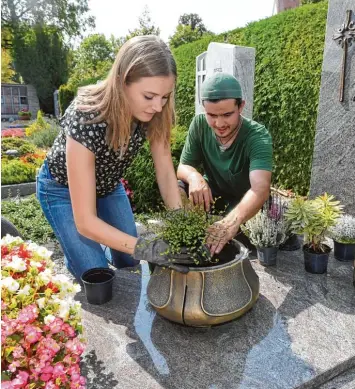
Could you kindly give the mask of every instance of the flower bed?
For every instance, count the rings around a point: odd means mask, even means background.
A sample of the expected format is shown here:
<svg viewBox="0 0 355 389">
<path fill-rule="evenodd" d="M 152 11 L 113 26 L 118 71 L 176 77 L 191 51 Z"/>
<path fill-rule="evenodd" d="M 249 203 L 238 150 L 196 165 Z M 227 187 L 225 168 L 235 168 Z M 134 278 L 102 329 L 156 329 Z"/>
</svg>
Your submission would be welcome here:
<svg viewBox="0 0 355 389">
<path fill-rule="evenodd" d="M 6 137 L 23 137 L 25 136 L 25 132 L 24 128 L 15 128 L 11 129 L 6 129 L 1 131 L 1 137 L 5 138 Z"/>
<path fill-rule="evenodd" d="M 80 286 L 72 283 L 65 275 L 56 275 L 53 270 L 53 263 L 50 259 L 51 253 L 45 248 L 33 243 L 26 243 L 20 238 L 7 235 L 1 242 L 2 266 L 2 275 L 1 286 L 2 290 L 1 305 L 2 330 L 1 337 L 2 349 L 1 353 L 2 389 L 14 388 L 75 389 L 85 389 L 85 378 L 80 375 L 79 360 L 84 348 L 84 341 L 81 335 L 82 329 L 80 310 L 81 306 L 79 302 L 74 301 L 73 297 L 80 290 Z"/>
</svg>

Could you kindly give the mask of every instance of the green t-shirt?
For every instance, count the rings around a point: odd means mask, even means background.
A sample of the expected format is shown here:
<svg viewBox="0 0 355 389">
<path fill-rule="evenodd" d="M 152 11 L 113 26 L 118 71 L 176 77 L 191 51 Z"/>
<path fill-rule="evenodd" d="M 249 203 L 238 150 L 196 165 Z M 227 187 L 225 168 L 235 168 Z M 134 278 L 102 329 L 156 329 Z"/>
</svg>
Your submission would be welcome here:
<svg viewBox="0 0 355 389">
<path fill-rule="evenodd" d="M 267 129 L 262 125 L 247 118 L 243 118 L 243 122 L 237 137 L 231 146 L 226 151 L 221 151 L 213 129 L 208 124 L 204 113 L 195 116 L 190 126 L 186 141 L 179 162 L 197 168 L 202 164 L 206 178 L 214 196 L 220 196 L 229 202 L 234 204 L 240 201 L 243 196 L 250 188 L 249 172 L 256 170 L 263 170 L 272 171 L 272 141 L 271 136 Z"/>
</svg>

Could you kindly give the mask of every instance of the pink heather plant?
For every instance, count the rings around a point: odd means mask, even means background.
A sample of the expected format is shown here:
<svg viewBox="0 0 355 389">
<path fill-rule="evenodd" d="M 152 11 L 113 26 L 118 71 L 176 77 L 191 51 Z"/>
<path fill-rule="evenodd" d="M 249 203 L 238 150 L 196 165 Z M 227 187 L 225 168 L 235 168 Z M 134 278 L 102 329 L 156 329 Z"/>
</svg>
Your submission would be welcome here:
<svg viewBox="0 0 355 389">
<path fill-rule="evenodd" d="M 26 243 L 20 238 L 7 235 L 1 242 L 2 265 L 1 328 L 1 369 L 2 377 L 1 388 L 6 389 L 30 389 L 34 388 L 53 389 L 85 389 L 85 378 L 80 375 L 80 357 L 84 350 L 84 341 L 81 337 L 82 330 L 80 310 L 81 306 L 79 302 L 74 301 L 73 297 L 80 290 L 80 286 L 71 282 L 66 276 L 53 274 L 53 263 L 50 259 L 51 252 L 33 243 Z"/>
</svg>

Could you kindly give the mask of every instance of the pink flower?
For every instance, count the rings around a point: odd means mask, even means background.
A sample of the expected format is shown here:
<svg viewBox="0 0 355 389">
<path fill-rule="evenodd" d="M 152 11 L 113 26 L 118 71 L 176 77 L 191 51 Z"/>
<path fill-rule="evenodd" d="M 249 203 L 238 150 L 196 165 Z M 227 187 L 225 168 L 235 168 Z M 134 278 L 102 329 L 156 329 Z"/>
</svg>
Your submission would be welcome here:
<svg viewBox="0 0 355 389">
<path fill-rule="evenodd" d="M 69 350 L 72 354 L 76 355 L 80 355 L 83 353 L 84 349 L 84 345 L 80 342 L 78 338 L 74 338 L 74 339 L 68 341 L 65 346 L 67 350 Z"/>
<path fill-rule="evenodd" d="M 28 379 L 29 375 L 27 372 L 23 371 L 19 371 L 19 372 L 14 380 L 12 380 L 12 384 L 14 389 L 18 389 L 23 388 L 26 386 Z"/>
<path fill-rule="evenodd" d="M 63 364 L 64 363 L 58 363 L 54 366 L 53 371 L 53 378 L 56 378 L 62 375 L 66 374 L 66 370 Z"/>
<path fill-rule="evenodd" d="M 34 326 L 28 325 L 27 325 L 24 330 L 25 337 L 25 341 L 31 344 L 34 343 L 38 342 L 42 337 L 42 330 L 39 328 Z"/>
<path fill-rule="evenodd" d="M 64 323 L 62 319 L 60 318 L 55 318 L 52 322 L 48 323 L 48 326 L 51 333 L 53 334 L 60 333 L 58 332 L 62 331 L 62 327 Z"/>
<path fill-rule="evenodd" d="M 24 356 L 24 352 L 23 348 L 19 345 L 15 347 L 13 351 L 13 357 L 17 359 L 18 359 Z"/>
<path fill-rule="evenodd" d="M 58 389 L 61 388 L 52 381 L 48 381 L 46 384 L 44 389 Z"/>
<path fill-rule="evenodd" d="M 18 321 L 22 323 L 30 324 L 31 323 L 37 319 L 39 313 L 36 304 L 31 304 L 22 309 L 18 316 Z"/>
<path fill-rule="evenodd" d="M 70 325 L 68 323 L 64 323 L 63 328 L 62 328 L 66 335 L 71 338 L 75 337 L 76 334 L 74 328 Z"/>
<path fill-rule="evenodd" d="M 16 360 L 15 360 L 9 365 L 8 369 L 12 372 L 16 372 L 17 369 L 20 365 L 20 361 Z"/>
<path fill-rule="evenodd" d="M 41 380 L 45 382 L 49 381 L 52 377 L 52 374 L 41 374 L 40 377 Z"/>
<path fill-rule="evenodd" d="M 14 387 L 11 381 L 2 381 L 1 384 L 1 388 L 4 389 L 14 389 Z"/>
</svg>

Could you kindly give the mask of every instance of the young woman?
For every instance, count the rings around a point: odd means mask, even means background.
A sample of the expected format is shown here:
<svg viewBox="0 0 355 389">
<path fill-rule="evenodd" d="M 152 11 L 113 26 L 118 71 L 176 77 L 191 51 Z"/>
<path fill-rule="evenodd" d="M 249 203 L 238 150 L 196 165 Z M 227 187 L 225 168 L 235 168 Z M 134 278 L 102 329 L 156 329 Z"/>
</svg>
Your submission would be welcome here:
<svg viewBox="0 0 355 389">
<path fill-rule="evenodd" d="M 181 201 L 170 151 L 170 132 L 172 125 L 174 109 L 174 90 L 177 73 L 174 59 L 166 44 L 158 36 L 139 36 L 129 40 L 121 47 L 107 79 L 96 85 L 82 88 L 61 119 L 61 130 L 46 158 L 37 178 L 37 195 L 44 213 L 64 251 L 66 266 L 79 282 L 81 276 L 86 270 L 97 267 L 107 267 L 108 263 L 102 246 L 110 247 L 112 262 L 118 268 L 136 265 L 141 258 L 160 265 L 172 265 L 164 253 L 168 246 L 162 241 L 146 242 L 143 238 L 137 246 L 137 232 L 130 204 L 120 180 L 145 140 L 149 140 L 159 188 L 166 206 L 172 209 L 181 208 Z"/>
</svg>

